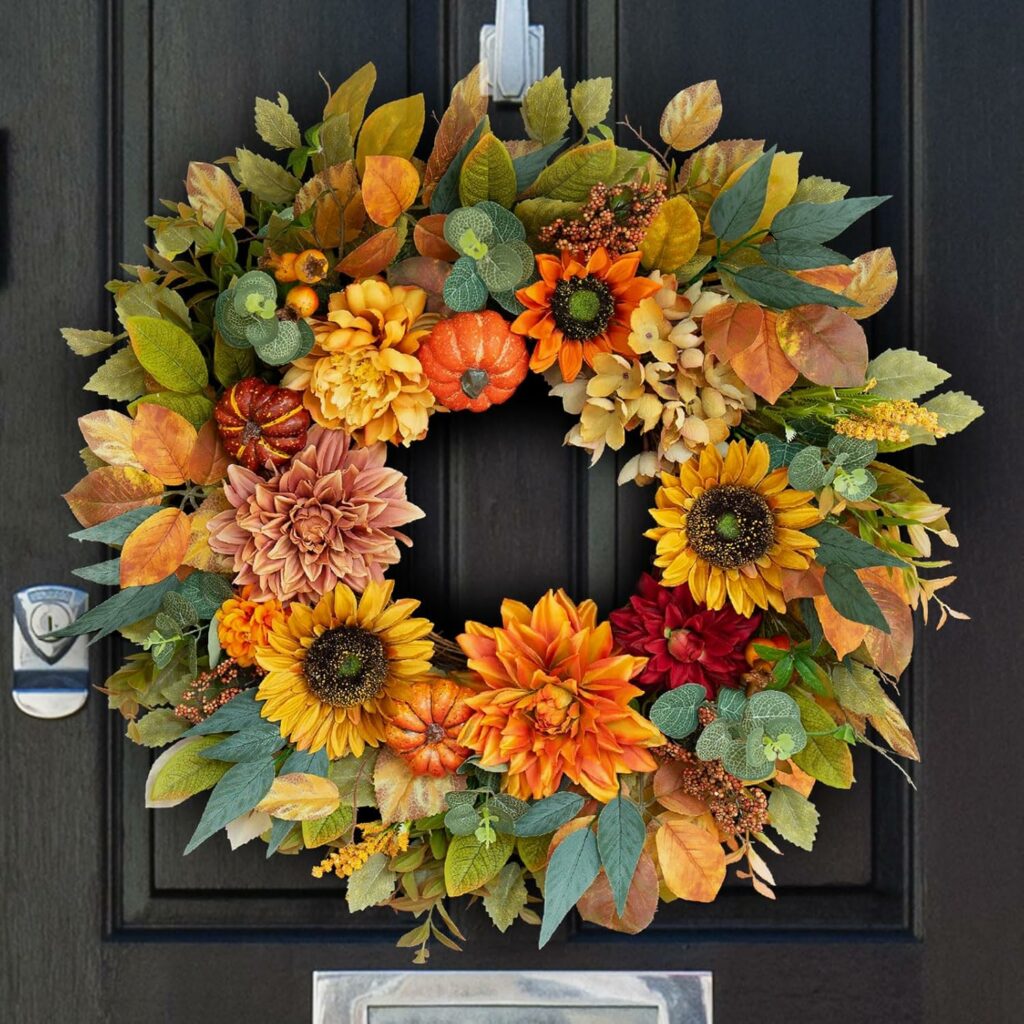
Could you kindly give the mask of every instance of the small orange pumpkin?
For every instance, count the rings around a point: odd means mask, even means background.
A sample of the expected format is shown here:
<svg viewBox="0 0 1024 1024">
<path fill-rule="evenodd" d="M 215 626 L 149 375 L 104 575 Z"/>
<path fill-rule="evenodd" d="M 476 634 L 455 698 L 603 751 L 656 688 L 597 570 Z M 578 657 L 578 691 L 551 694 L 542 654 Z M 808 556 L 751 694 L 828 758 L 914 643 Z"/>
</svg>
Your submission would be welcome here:
<svg viewBox="0 0 1024 1024">
<path fill-rule="evenodd" d="M 489 311 L 460 313 L 439 322 L 417 352 L 435 399 L 451 411 L 482 412 L 491 406 L 505 402 L 523 381 L 528 370 L 528 353 L 522 337 L 511 332 L 509 323 L 498 312 Z"/>
<path fill-rule="evenodd" d="M 415 774 L 441 777 L 455 771 L 471 752 L 456 741 L 463 725 L 474 712 L 465 699 L 474 692 L 450 679 L 439 678 L 429 681 L 417 682 L 408 687 L 409 699 L 394 699 L 385 729 L 385 739 L 389 747 L 405 760 Z"/>
</svg>

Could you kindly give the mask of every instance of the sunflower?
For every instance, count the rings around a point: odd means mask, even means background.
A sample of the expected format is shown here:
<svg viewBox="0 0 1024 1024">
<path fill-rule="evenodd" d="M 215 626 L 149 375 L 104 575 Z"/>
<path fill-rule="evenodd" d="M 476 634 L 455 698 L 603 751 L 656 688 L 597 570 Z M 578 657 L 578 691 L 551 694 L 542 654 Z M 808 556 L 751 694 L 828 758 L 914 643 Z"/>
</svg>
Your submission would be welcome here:
<svg viewBox="0 0 1024 1024">
<path fill-rule="evenodd" d="M 646 658 L 617 653 L 609 622 L 597 623 L 597 607 L 591 600 L 576 605 L 562 590 L 547 593 L 534 608 L 508 599 L 501 604 L 502 627 L 492 628 L 476 622 L 467 623 L 467 632 L 457 638 L 484 690 L 465 699 L 473 711 L 463 727 L 458 743 L 479 753 L 482 768 L 505 766 L 503 788 L 516 798 L 541 798 L 556 792 L 565 776 L 605 803 L 618 794 L 618 774 L 653 771 L 658 766 L 648 748 L 665 742 L 659 731 L 629 705 L 644 692 L 630 682 L 646 665 Z"/>
<path fill-rule="evenodd" d="M 542 372 L 558 361 L 562 376 L 567 383 L 575 380 L 584 362 L 590 366 L 596 353 L 614 351 L 633 359 L 635 355 L 629 347 L 630 317 L 637 304 L 659 290 L 661 284 L 648 278 L 636 276 L 641 254 L 634 252 L 612 259 L 602 246 L 583 263 L 566 250 L 560 257 L 543 254 L 536 255 L 537 268 L 541 279 L 516 293 L 517 298 L 528 308 L 512 323 L 512 331 L 538 339 L 529 364 L 532 370 Z"/>
<path fill-rule="evenodd" d="M 393 583 L 370 581 L 359 598 L 348 585 L 340 584 L 322 597 L 314 607 L 293 602 L 288 617 L 274 620 L 265 644 L 256 649 L 256 662 L 266 673 L 257 692 L 264 718 L 280 723 L 281 734 L 298 749 L 313 752 L 325 747 L 331 760 L 350 753 L 361 757 L 365 745 L 378 746 L 384 736 L 389 699 L 404 694 L 406 685 L 429 671 L 434 645 L 427 637 L 433 626 L 427 619 L 410 617 L 420 603 L 409 598 L 391 602 Z"/>
<path fill-rule="evenodd" d="M 820 512 L 810 504 L 814 492 L 789 490 L 784 466 L 769 473 L 770 453 L 764 442 L 731 442 L 724 459 L 714 445 L 705 445 L 700 454 L 680 466 L 678 477 L 664 472 L 651 515 L 659 525 L 645 534 L 658 542 L 655 564 L 663 569 L 661 584 L 671 587 L 686 583 L 693 597 L 713 611 L 724 607 L 727 599 L 741 616 L 750 616 L 756 607 L 786 612 L 786 604 L 782 591 L 782 569 L 807 569 L 818 541 L 801 531 L 821 521 Z"/>
</svg>

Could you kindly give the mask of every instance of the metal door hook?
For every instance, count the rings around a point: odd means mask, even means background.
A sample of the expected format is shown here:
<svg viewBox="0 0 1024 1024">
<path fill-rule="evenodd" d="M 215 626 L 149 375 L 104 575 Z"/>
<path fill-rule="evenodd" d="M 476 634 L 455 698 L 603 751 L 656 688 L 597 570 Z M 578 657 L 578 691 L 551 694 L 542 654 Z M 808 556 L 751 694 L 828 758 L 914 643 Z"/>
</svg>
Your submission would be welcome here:
<svg viewBox="0 0 1024 1024">
<path fill-rule="evenodd" d="M 483 66 L 484 90 L 498 102 L 521 103 L 526 92 L 543 74 L 544 26 L 529 24 L 528 0 L 497 0 L 495 24 L 482 26 L 480 36 L 480 59 Z"/>
</svg>

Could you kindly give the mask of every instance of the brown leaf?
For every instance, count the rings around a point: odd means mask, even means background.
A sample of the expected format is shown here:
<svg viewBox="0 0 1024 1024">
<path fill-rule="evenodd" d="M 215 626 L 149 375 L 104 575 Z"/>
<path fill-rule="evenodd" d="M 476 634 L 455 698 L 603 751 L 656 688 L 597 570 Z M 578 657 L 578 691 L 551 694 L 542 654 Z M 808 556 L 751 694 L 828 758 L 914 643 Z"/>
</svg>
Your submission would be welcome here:
<svg viewBox="0 0 1024 1024">
<path fill-rule="evenodd" d="M 215 422 L 211 419 L 206 422 L 198 432 L 197 440 L 191 454 L 188 467 L 187 479 L 205 486 L 218 483 L 224 478 L 229 462 L 227 454 L 222 446 Z"/>
<path fill-rule="evenodd" d="M 787 603 L 802 598 L 824 595 L 824 568 L 816 563 L 812 563 L 806 570 L 794 570 L 786 569 L 782 570 L 782 587 L 783 595 Z"/>
<path fill-rule="evenodd" d="M 458 258 L 458 254 L 446 241 L 443 234 L 443 228 L 446 217 L 446 213 L 429 215 L 422 218 L 415 224 L 413 235 L 415 247 L 421 256 L 442 260 L 452 263 Z"/>
<path fill-rule="evenodd" d="M 869 720 L 875 729 L 896 753 L 916 761 L 920 761 L 920 753 L 913 735 L 900 710 L 888 696 L 883 694 L 886 707 L 884 716 L 870 715 Z"/>
<path fill-rule="evenodd" d="M 726 869 L 724 850 L 717 839 L 699 825 L 683 820 L 665 820 L 655 836 L 660 867 L 666 885 L 678 898 L 700 902 L 712 902 L 725 879 Z"/>
<path fill-rule="evenodd" d="M 188 477 L 191 457 L 197 441 L 197 431 L 185 418 L 164 406 L 152 402 L 138 405 L 132 433 L 132 440 L 134 453 L 146 470 L 167 485 L 182 484 Z"/>
<path fill-rule="evenodd" d="M 174 572 L 181 564 L 188 545 L 189 531 L 189 517 L 178 508 L 164 508 L 141 523 L 126 539 L 121 551 L 120 564 L 120 585 L 124 587 L 139 586 L 158 582 Z"/>
<path fill-rule="evenodd" d="M 781 348 L 793 366 L 809 380 L 820 385 L 835 387 L 854 387 L 862 384 L 865 378 L 868 360 L 868 349 L 866 337 L 860 325 L 844 312 L 825 305 L 802 305 L 787 310 L 778 315 L 776 331 Z"/>
<path fill-rule="evenodd" d="M 713 134 L 722 116 L 722 102 L 716 80 L 708 80 L 691 86 L 677 93 L 662 112 L 659 128 L 661 138 L 666 144 L 679 151 L 689 151 L 703 144 Z"/>
<path fill-rule="evenodd" d="M 312 230 L 317 243 L 324 248 L 335 248 L 357 236 L 365 220 L 365 214 L 354 161 L 348 161 L 344 163 L 332 165 L 306 182 L 296 195 L 293 206 L 294 217 L 301 217 L 310 207 L 314 207 Z"/>
<path fill-rule="evenodd" d="M 398 253 L 400 246 L 400 239 L 398 231 L 395 227 L 388 227 L 373 235 L 355 249 L 346 255 L 335 269 L 353 278 L 367 277 L 380 272 L 388 266 Z"/>
<path fill-rule="evenodd" d="M 192 162 L 187 166 L 186 189 L 190 205 L 196 210 L 206 227 L 213 229 L 221 213 L 225 213 L 225 227 L 232 232 L 242 227 L 245 220 L 245 209 L 239 190 L 228 174 L 221 168 L 209 163 Z"/>
<path fill-rule="evenodd" d="M 653 782 L 653 795 L 664 808 L 692 816 L 698 816 L 708 812 L 708 808 L 706 804 L 682 788 L 682 781 L 684 766 L 677 762 L 668 761 L 661 765 L 655 774 Z"/>
<path fill-rule="evenodd" d="M 750 389 L 771 404 L 797 380 L 798 371 L 788 360 L 780 347 L 776 332 L 777 313 L 765 309 L 763 326 L 755 342 L 731 359 L 730 364 L 737 375 Z"/>
<path fill-rule="evenodd" d="M 451 264 L 442 260 L 421 256 L 414 256 L 391 265 L 387 270 L 387 282 L 392 285 L 412 285 L 422 289 L 429 295 L 427 307 L 429 312 L 438 312 L 444 307 L 443 292 L 444 284 L 451 269 Z"/>
<path fill-rule="evenodd" d="M 869 317 L 880 310 L 891 298 L 897 286 L 898 278 L 895 260 L 891 248 L 886 247 L 870 251 L 858 257 L 853 264 L 855 275 L 844 291 L 844 295 L 857 301 L 861 305 L 848 309 L 848 314 L 858 320 Z"/>
<path fill-rule="evenodd" d="M 79 523 L 86 528 L 113 518 L 131 509 L 143 506 L 159 504 L 164 490 L 164 485 L 160 480 L 144 471 L 124 466 L 105 466 L 91 472 L 63 496 Z"/>
<path fill-rule="evenodd" d="M 481 68 L 479 64 L 452 88 L 450 102 L 441 119 L 435 134 L 434 144 L 425 168 L 423 178 L 423 201 L 428 205 L 437 183 L 487 110 L 488 98 L 481 88 L 480 80 Z"/>
<path fill-rule="evenodd" d="M 703 318 L 701 328 L 706 350 L 724 362 L 728 362 L 755 343 L 764 326 L 764 312 L 758 304 L 751 302 L 723 302 L 710 310 Z"/>
<path fill-rule="evenodd" d="M 652 922 L 658 907 L 658 877 L 654 861 L 648 853 L 642 852 L 638 862 L 627 897 L 623 916 L 617 915 L 615 902 L 605 870 L 601 869 L 599 875 L 576 904 L 577 909 L 583 919 L 612 930 L 629 934 L 636 934 L 644 930 Z"/>
<path fill-rule="evenodd" d="M 911 657 L 913 645 L 913 621 L 900 574 L 883 566 L 858 570 L 858 575 L 868 592 L 878 605 L 890 628 L 889 633 L 870 627 L 864 642 L 876 666 L 889 675 L 897 677 L 906 669 Z"/>
<path fill-rule="evenodd" d="M 450 775 L 439 778 L 429 775 L 415 775 L 403 759 L 384 747 L 378 756 L 374 770 L 374 789 L 381 818 L 386 823 L 432 816 L 446 810 L 445 793 L 466 789 L 465 776 Z"/>
<path fill-rule="evenodd" d="M 362 182 L 362 199 L 367 215 L 377 224 L 383 227 L 390 227 L 415 200 L 419 187 L 419 175 L 411 162 L 401 157 L 384 155 L 376 156 L 367 156 Z"/>
<path fill-rule="evenodd" d="M 89 450 L 99 459 L 110 465 L 121 466 L 130 466 L 137 469 L 144 468 L 136 457 L 132 448 L 132 421 L 130 417 L 113 410 L 106 409 L 93 412 L 79 418 L 78 423 Z"/>
</svg>

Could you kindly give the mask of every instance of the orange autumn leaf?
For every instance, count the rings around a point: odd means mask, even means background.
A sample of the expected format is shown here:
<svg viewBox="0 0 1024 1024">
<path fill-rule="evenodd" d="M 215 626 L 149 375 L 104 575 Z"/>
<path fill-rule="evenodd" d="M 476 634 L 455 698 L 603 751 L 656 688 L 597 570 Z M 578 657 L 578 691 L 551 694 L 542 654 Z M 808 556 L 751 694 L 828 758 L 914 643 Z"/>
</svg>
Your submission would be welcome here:
<svg viewBox="0 0 1024 1024">
<path fill-rule="evenodd" d="M 776 330 L 777 313 L 765 309 L 762 328 L 754 342 L 730 360 L 730 364 L 737 375 L 750 389 L 771 404 L 797 380 L 798 372 L 789 361 L 780 346 Z"/>
<path fill-rule="evenodd" d="M 411 162 L 403 157 L 383 155 L 367 155 L 362 182 L 362 200 L 368 217 L 381 227 L 390 227 L 415 200 L 419 187 L 419 175 Z"/>
<path fill-rule="evenodd" d="M 864 624 L 851 621 L 839 614 L 826 596 L 822 595 L 813 597 L 815 609 L 818 615 L 824 637 L 833 648 L 837 657 L 841 659 L 858 648 L 863 641 L 870 627 Z"/>
<path fill-rule="evenodd" d="M 790 759 L 781 763 L 783 767 L 777 767 L 773 781 L 794 790 L 804 797 L 808 797 L 813 789 L 816 780 L 800 768 Z"/>
<path fill-rule="evenodd" d="M 225 476 L 229 462 L 228 456 L 221 443 L 215 422 L 211 419 L 206 422 L 199 431 L 196 442 L 189 460 L 187 479 L 205 486 L 220 482 Z"/>
<path fill-rule="evenodd" d="M 98 458 L 109 465 L 122 466 L 130 466 L 137 469 L 144 469 L 132 450 L 132 419 L 124 414 L 109 409 L 95 411 L 79 418 L 78 423 L 83 437 L 90 451 Z"/>
<path fill-rule="evenodd" d="M 683 820 L 666 820 L 657 832 L 656 841 L 659 863 L 666 886 L 679 898 L 699 902 L 712 902 L 725 880 L 726 868 L 724 850 L 716 838 L 699 825 Z"/>
<path fill-rule="evenodd" d="M 420 219 L 415 225 L 413 235 L 415 247 L 421 256 L 453 262 L 457 259 L 459 254 L 444 239 L 443 230 L 446 214 L 441 213 L 426 216 Z"/>
<path fill-rule="evenodd" d="M 776 329 L 780 347 L 794 367 L 809 380 L 820 385 L 832 387 L 856 387 L 864 382 L 868 360 L 868 348 L 865 333 L 858 323 L 845 313 L 826 305 L 801 305 L 778 314 Z"/>
<path fill-rule="evenodd" d="M 870 627 L 865 638 L 865 645 L 875 664 L 885 673 L 898 678 L 910 662 L 913 645 L 913 621 L 900 572 L 882 567 L 858 570 L 858 575 L 870 595 L 879 607 L 890 628 L 889 634 Z"/>
<path fill-rule="evenodd" d="M 354 161 L 348 161 L 330 166 L 306 182 L 295 196 L 293 211 L 295 217 L 300 217 L 312 207 L 313 211 L 312 231 L 317 242 L 322 248 L 335 248 L 357 236 L 366 220 Z"/>
<path fill-rule="evenodd" d="M 856 319 L 864 319 L 877 313 L 891 298 L 897 286 L 898 278 L 896 263 L 891 248 L 885 247 L 862 254 L 853 262 L 854 276 L 842 293 L 860 304 L 847 310 L 848 314 Z"/>
<path fill-rule="evenodd" d="M 829 266 L 795 271 L 795 276 L 810 284 L 838 293 L 842 294 L 853 280 L 856 272 L 852 264 L 838 264 Z"/>
<path fill-rule="evenodd" d="M 712 308 L 703 318 L 701 330 L 706 350 L 724 362 L 731 362 L 735 356 L 747 349 L 757 341 L 764 324 L 764 312 L 758 304 L 751 302 L 724 302 Z"/>
<path fill-rule="evenodd" d="M 396 227 L 389 227 L 373 235 L 351 252 L 337 265 L 336 269 L 354 279 L 373 275 L 385 269 L 397 255 L 400 247 L 400 238 Z"/>
<path fill-rule="evenodd" d="M 577 910 L 583 919 L 612 930 L 628 934 L 636 934 L 644 930 L 652 921 L 658 906 L 658 882 L 657 871 L 653 860 L 647 852 L 642 852 L 638 861 L 626 900 L 624 912 L 621 917 L 617 914 L 615 902 L 605 870 L 601 869 L 598 876 L 576 904 Z"/>
<path fill-rule="evenodd" d="M 487 110 L 489 96 L 481 87 L 481 67 L 479 63 L 461 80 L 453 87 L 449 105 L 442 116 L 436 132 L 433 147 L 425 167 L 423 178 L 423 202 L 429 203 L 436 185 Z"/>
<path fill-rule="evenodd" d="M 191 456 L 197 441 L 197 431 L 184 417 L 166 407 L 153 403 L 139 404 L 133 427 L 132 440 L 134 453 L 146 470 L 167 485 L 183 484 L 188 477 Z"/>
<path fill-rule="evenodd" d="M 692 816 L 698 816 L 707 812 L 708 808 L 705 803 L 683 789 L 682 779 L 684 772 L 684 766 L 678 762 L 669 761 L 662 764 L 655 774 L 653 782 L 653 795 L 665 809 Z"/>
<path fill-rule="evenodd" d="M 158 478 L 144 471 L 127 466 L 105 466 L 91 472 L 63 496 L 79 523 L 85 527 L 90 527 L 113 518 L 129 510 L 143 506 L 159 504 L 165 487 Z"/>
<path fill-rule="evenodd" d="M 919 749 L 910 729 L 898 707 L 887 695 L 883 694 L 885 709 L 885 715 L 869 715 L 868 719 L 875 729 L 896 753 L 916 761 L 921 761 Z"/>
<path fill-rule="evenodd" d="M 811 563 L 807 569 L 801 570 L 782 569 L 782 592 L 787 603 L 802 598 L 813 597 L 824 595 L 824 567 L 816 563 Z"/>
<path fill-rule="evenodd" d="M 139 586 L 158 582 L 174 572 L 180 566 L 188 545 L 190 526 L 188 517 L 182 510 L 175 508 L 164 508 L 141 523 L 126 539 L 122 548 L 120 560 L 120 585 L 124 587 Z"/>
</svg>

